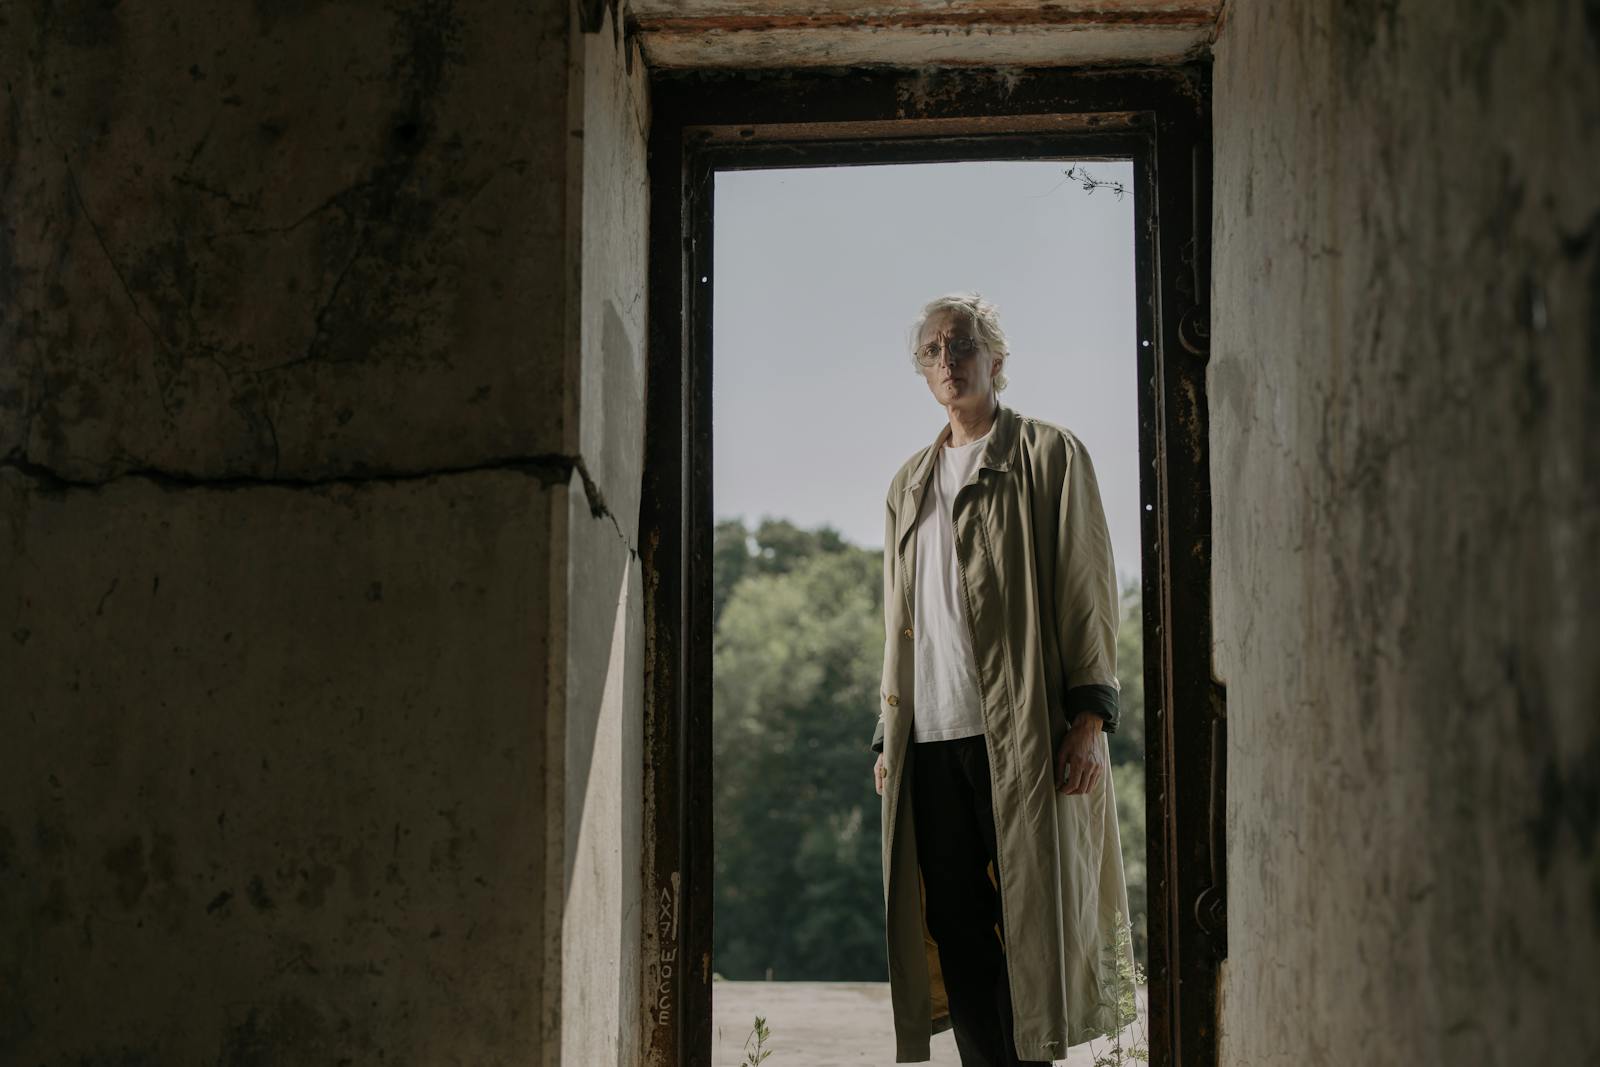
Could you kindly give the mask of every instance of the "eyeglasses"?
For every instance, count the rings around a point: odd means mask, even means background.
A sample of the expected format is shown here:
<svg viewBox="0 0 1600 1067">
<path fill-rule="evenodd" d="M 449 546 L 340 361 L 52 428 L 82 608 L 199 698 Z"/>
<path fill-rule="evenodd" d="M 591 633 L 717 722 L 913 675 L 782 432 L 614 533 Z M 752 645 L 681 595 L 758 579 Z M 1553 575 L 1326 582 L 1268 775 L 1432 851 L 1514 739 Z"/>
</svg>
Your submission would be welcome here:
<svg viewBox="0 0 1600 1067">
<path fill-rule="evenodd" d="M 970 337 L 952 337 L 943 343 L 943 347 L 948 353 L 951 362 L 963 360 L 975 354 L 981 346 L 981 341 Z M 915 354 L 919 363 L 924 366 L 932 366 L 938 361 L 941 349 L 941 342 L 936 340 L 920 346 L 916 350 Z"/>
</svg>

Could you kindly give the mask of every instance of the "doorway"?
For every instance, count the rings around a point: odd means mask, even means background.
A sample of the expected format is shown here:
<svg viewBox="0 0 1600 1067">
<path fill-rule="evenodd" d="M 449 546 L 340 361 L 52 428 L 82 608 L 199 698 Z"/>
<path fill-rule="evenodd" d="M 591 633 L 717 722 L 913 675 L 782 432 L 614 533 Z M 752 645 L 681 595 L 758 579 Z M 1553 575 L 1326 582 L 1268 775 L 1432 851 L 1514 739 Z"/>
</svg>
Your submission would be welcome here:
<svg viewBox="0 0 1600 1067">
<path fill-rule="evenodd" d="M 911 320 L 930 297 L 974 288 L 996 304 L 1010 354 L 999 401 L 1030 417 L 1069 428 L 1092 454 L 1110 532 L 1123 612 L 1117 634 L 1121 726 L 1108 737 L 1129 909 L 1123 917 L 1133 962 L 1147 966 L 1140 592 L 1140 531 L 1132 174 L 1130 161 L 1029 160 L 726 170 L 714 174 L 713 393 L 713 964 L 713 1062 L 738 1063 L 759 1016 L 791 1067 L 893 1058 L 881 869 L 881 809 L 865 744 L 873 729 L 883 654 L 884 491 L 897 467 L 941 427 L 945 417 L 908 352 Z M 1129 1058 L 1146 1046 L 1144 1020 L 1136 1018 L 1118 1038 Z M 953 1032 L 932 1038 L 934 1065 L 958 1063 Z M 1132 1009 L 1142 1000 L 1140 976 L 1129 966 L 1116 982 Z M 1104 1040 L 1083 1043 L 1068 1062 L 1082 1065 L 1116 1047 Z"/>
<path fill-rule="evenodd" d="M 716 518 L 711 505 L 716 176 L 763 169 L 1007 161 L 1125 161 L 1133 204 L 1138 466 L 1138 548 L 1144 658 L 1150 1055 L 1153 1063 L 1214 1063 L 1217 965 L 1225 953 L 1221 832 L 1224 740 L 1223 696 L 1210 677 L 1210 530 L 1204 385 L 1209 136 L 1203 68 L 1136 72 L 699 74 L 653 80 L 650 369 L 643 531 L 647 630 L 646 811 L 645 1046 L 650 1064 L 710 1065 L 712 1044 L 714 799 L 712 635 L 718 603 L 715 587 Z"/>
</svg>

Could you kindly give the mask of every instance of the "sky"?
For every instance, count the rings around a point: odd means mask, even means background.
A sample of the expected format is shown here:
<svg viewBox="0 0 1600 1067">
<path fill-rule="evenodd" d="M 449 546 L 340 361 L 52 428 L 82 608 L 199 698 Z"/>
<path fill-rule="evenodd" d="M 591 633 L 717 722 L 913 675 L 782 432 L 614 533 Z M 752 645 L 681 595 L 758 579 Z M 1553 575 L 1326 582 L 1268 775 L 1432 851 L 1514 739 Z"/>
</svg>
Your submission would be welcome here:
<svg viewBox="0 0 1600 1067">
<path fill-rule="evenodd" d="M 1095 464 L 1119 573 L 1134 577 L 1139 567 L 1133 192 L 1118 200 L 1109 188 L 1090 193 L 1063 177 L 1072 160 L 932 164 L 722 172 L 716 174 L 713 300 L 713 505 L 716 518 L 785 518 L 803 527 L 830 524 L 856 545 L 882 548 L 886 487 L 901 464 L 935 437 L 948 418 L 910 362 L 910 330 L 925 302 L 948 292 L 975 289 L 997 306 L 1010 349 L 1001 401 L 1019 412 L 1067 427 L 1084 442 Z M 1130 162 L 1084 163 L 1096 178 L 1133 184 Z"/>
</svg>

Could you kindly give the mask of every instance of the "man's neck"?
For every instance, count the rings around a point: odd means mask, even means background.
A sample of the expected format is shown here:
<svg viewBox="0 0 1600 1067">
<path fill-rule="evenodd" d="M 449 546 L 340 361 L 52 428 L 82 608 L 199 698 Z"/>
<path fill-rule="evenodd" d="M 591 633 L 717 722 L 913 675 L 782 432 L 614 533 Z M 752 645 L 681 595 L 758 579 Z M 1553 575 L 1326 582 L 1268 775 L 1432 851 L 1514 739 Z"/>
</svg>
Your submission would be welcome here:
<svg viewBox="0 0 1600 1067">
<path fill-rule="evenodd" d="M 998 411 L 998 400 L 991 395 L 984 405 L 974 410 L 964 410 L 952 404 L 947 408 L 951 429 L 948 445 L 958 447 L 968 444 L 982 437 L 992 426 Z"/>
</svg>

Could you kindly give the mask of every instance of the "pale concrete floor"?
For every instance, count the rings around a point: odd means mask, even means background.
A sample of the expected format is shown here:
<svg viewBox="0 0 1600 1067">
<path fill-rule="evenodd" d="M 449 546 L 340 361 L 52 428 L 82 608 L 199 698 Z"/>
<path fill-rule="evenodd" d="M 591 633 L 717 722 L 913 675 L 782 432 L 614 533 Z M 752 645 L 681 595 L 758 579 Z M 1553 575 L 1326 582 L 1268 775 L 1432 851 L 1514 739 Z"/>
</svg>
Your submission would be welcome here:
<svg viewBox="0 0 1600 1067">
<path fill-rule="evenodd" d="M 713 981 L 713 1067 L 738 1067 L 745 1062 L 745 1044 L 757 1015 L 764 1017 L 771 1035 L 765 1047 L 773 1051 L 762 1067 L 892 1067 L 895 1061 L 888 983 L 780 982 L 718 980 Z M 952 1032 L 947 1031 L 932 1037 L 930 1064 L 934 1067 L 961 1067 Z M 1075 1046 L 1061 1067 L 1093 1067 L 1091 1044 Z M 1130 1028 L 1131 1033 L 1144 1033 L 1145 998 L 1143 988 L 1139 993 L 1139 1019 Z"/>
</svg>

